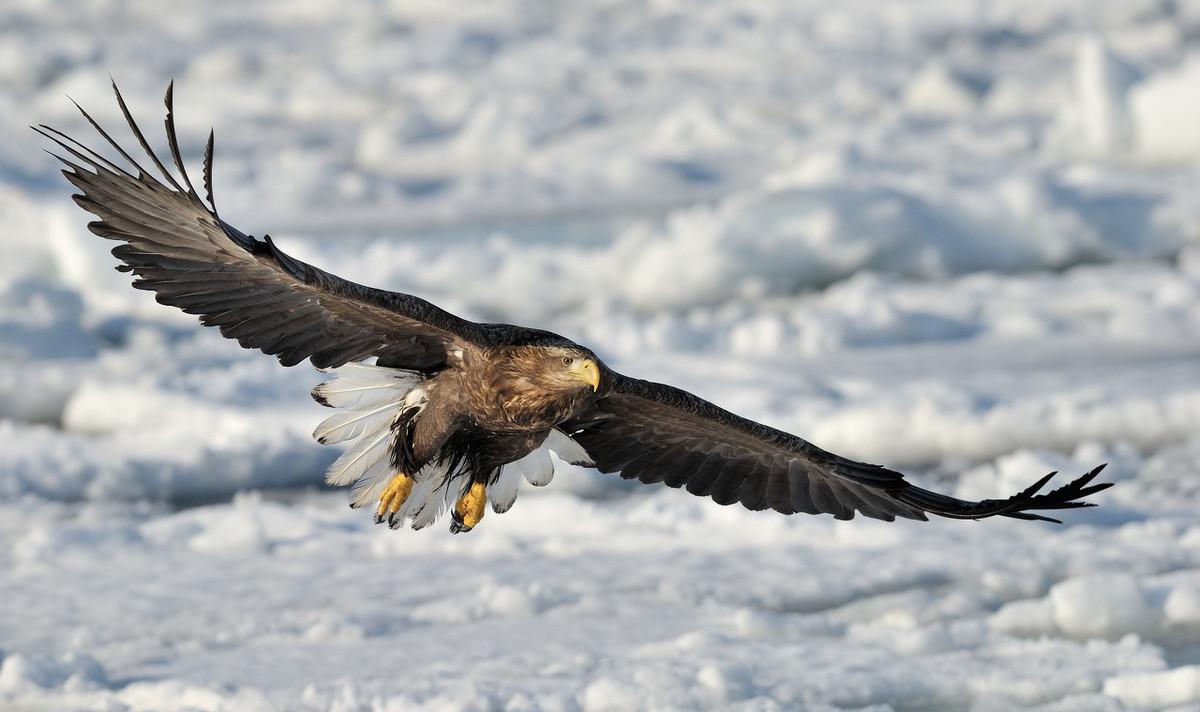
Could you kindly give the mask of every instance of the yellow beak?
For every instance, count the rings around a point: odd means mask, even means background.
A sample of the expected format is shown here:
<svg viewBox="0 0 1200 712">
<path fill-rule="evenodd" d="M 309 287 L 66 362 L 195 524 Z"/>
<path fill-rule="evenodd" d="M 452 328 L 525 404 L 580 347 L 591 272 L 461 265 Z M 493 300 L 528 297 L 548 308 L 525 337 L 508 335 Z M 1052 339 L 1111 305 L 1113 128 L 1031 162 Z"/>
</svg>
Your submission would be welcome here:
<svg viewBox="0 0 1200 712">
<path fill-rule="evenodd" d="M 598 365 L 591 359 L 584 359 L 576 361 L 567 371 L 574 377 L 592 386 L 593 392 L 597 391 L 600 383 L 600 373 Z"/>
</svg>

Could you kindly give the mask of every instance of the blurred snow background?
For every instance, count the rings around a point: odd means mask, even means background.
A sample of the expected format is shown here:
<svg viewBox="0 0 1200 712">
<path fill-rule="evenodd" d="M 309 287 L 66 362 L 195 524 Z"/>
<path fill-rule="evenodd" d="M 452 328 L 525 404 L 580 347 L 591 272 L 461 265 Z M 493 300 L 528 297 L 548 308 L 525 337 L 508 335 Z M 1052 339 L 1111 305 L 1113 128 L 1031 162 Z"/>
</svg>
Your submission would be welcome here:
<svg viewBox="0 0 1200 712">
<path fill-rule="evenodd" d="M 1197 709 L 1200 683 L 1200 4 L 1170 0 L 821 2 L 206 2 L 10 0 L 0 5 L 0 336 L 0 704 L 5 709 L 172 710 L 1038 709 L 1055 710 Z M 66 94 L 116 129 L 110 72 L 157 141 L 163 88 L 172 76 L 185 156 L 196 166 L 209 126 L 217 127 L 216 197 L 225 218 L 253 234 L 269 231 L 291 252 L 359 282 L 417 293 L 466 316 L 548 327 L 595 346 L 619 370 L 677 384 L 841 453 L 908 469 L 919 482 L 971 498 L 1006 495 L 1051 468 L 1076 473 L 1106 460 L 1119 485 L 1059 527 L 1010 521 L 886 523 L 752 513 L 571 469 L 468 536 L 378 529 L 318 483 L 335 453 L 308 438 L 323 413 L 306 395 L 319 376 L 307 366 L 285 370 L 129 288 L 27 124 L 41 122 L 89 136 Z"/>
</svg>

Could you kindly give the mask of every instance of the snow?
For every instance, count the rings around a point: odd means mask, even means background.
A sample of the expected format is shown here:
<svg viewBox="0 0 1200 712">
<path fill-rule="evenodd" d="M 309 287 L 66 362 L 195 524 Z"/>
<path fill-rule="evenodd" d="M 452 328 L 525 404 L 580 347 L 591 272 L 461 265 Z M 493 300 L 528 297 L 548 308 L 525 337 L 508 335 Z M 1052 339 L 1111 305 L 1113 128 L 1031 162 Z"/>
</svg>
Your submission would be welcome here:
<svg viewBox="0 0 1200 712">
<path fill-rule="evenodd" d="M 1200 57 L 1192 57 L 1182 66 L 1156 76 L 1135 89 L 1129 98 L 1130 110 L 1135 122 L 1139 149 L 1146 156 L 1164 161 L 1179 161 L 1200 155 L 1200 102 L 1195 98 L 1200 86 Z"/>
<path fill-rule="evenodd" d="M 1157 623 L 1155 613 L 1148 603 L 1134 576 L 1111 574 L 1077 577 L 1054 586 L 1049 593 L 1055 623 L 1066 634 L 1081 637 L 1109 637 L 1149 630 Z"/>
<path fill-rule="evenodd" d="M 182 6 L 91 0 L 66 13 L 41 0 L 0 4 L 0 203 L 0 709 L 133 710 L 1039 709 L 1043 710 L 1191 709 L 1200 704 L 1200 210 L 1199 15 L 1193 3 L 958 2 L 564 3 L 541 2 L 212 3 Z M 307 396 L 324 375 L 248 352 L 129 286 L 26 124 L 41 122 L 89 136 L 65 93 L 117 127 L 107 74 L 113 74 L 156 144 L 161 92 L 172 75 L 185 158 L 196 168 L 209 125 L 217 128 L 216 198 L 227 220 L 256 235 L 268 230 L 291 253 L 358 282 L 417 293 L 463 316 L 548 327 L 590 345 L 622 372 L 672 383 L 842 454 L 905 468 L 918 483 L 967 498 L 1004 497 L 1051 469 L 1077 475 L 1103 461 L 1115 486 L 1058 526 L 1013 521 L 897 523 L 753 513 L 563 465 L 548 488 L 524 487 L 511 513 L 487 516 L 474 533 L 386 531 L 319 483 L 338 452 L 310 439 L 326 411 Z"/>
<path fill-rule="evenodd" d="M 1184 666 L 1169 671 L 1141 674 L 1119 676 L 1106 681 L 1104 688 L 1105 692 L 1136 708 L 1162 708 L 1200 702 L 1200 666 Z"/>
<path fill-rule="evenodd" d="M 1137 68 L 1124 60 L 1095 37 L 1081 43 L 1075 60 L 1076 84 L 1078 95 L 1078 119 L 1082 145 L 1098 153 L 1129 151 L 1133 138 L 1133 121 L 1130 115 L 1129 89 L 1142 78 Z"/>
</svg>

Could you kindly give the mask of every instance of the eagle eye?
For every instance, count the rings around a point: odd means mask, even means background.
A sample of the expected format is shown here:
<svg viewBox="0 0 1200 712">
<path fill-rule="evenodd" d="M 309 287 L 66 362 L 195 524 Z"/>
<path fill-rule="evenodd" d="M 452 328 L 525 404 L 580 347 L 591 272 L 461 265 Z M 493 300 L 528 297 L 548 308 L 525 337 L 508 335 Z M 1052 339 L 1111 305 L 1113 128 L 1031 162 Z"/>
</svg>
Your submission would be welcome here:
<svg viewBox="0 0 1200 712">
<path fill-rule="evenodd" d="M 564 366 L 571 366 L 574 362 L 574 358 L 570 356 L 565 356 L 561 359 Z"/>
</svg>

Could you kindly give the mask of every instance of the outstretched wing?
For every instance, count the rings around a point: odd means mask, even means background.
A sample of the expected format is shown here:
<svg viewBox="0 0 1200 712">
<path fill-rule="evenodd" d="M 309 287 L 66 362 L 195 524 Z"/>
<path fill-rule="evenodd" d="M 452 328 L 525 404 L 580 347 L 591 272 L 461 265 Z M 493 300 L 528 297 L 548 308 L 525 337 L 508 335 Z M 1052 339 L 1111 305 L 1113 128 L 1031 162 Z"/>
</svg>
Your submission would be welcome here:
<svg viewBox="0 0 1200 712">
<path fill-rule="evenodd" d="M 166 182 L 146 171 L 82 109 L 83 115 L 128 165 L 120 166 L 63 133 L 44 125 L 35 129 L 55 142 L 75 160 L 54 154 L 69 167 L 62 172 L 82 193 L 73 197 L 80 206 L 100 218 L 87 226 L 98 236 L 123 242 L 111 252 L 124 263 L 118 269 L 135 273 L 134 287 L 155 292 L 157 301 L 200 316 L 202 324 L 218 327 L 223 335 L 237 340 L 241 345 L 275 355 L 287 367 L 308 359 L 321 369 L 376 355 L 381 365 L 420 370 L 440 369 L 455 352 L 490 340 L 484 329 L 414 296 L 370 288 L 337 277 L 283 253 L 268 236 L 261 241 L 236 230 L 217 215 L 211 188 L 213 138 L 210 134 L 204 157 L 204 182 L 207 204 L 197 194 L 184 168 L 174 127 L 171 86 L 166 92 L 166 135 L 178 177 L 173 175 L 151 149 L 114 84 L 117 101 L 133 135 Z"/>
<path fill-rule="evenodd" d="M 587 412 L 560 427 L 585 450 L 593 465 L 602 472 L 619 472 L 623 478 L 684 488 L 694 495 L 709 496 L 722 506 L 739 502 L 752 511 L 771 508 L 783 513 L 833 514 L 838 519 L 852 519 L 855 513 L 891 522 L 896 517 L 926 520 L 926 513 L 957 519 L 976 519 L 994 516 L 1058 521 L 1029 511 L 1067 509 L 1094 505 L 1077 500 L 1105 489 L 1112 483 L 1090 484 L 1104 465 L 1052 492 L 1037 494 L 1055 473 L 1051 473 L 1021 492 L 1005 500 L 965 501 L 916 487 L 898 472 L 836 456 L 798 437 L 734 415 L 686 391 L 606 371 L 607 393 Z"/>
</svg>

